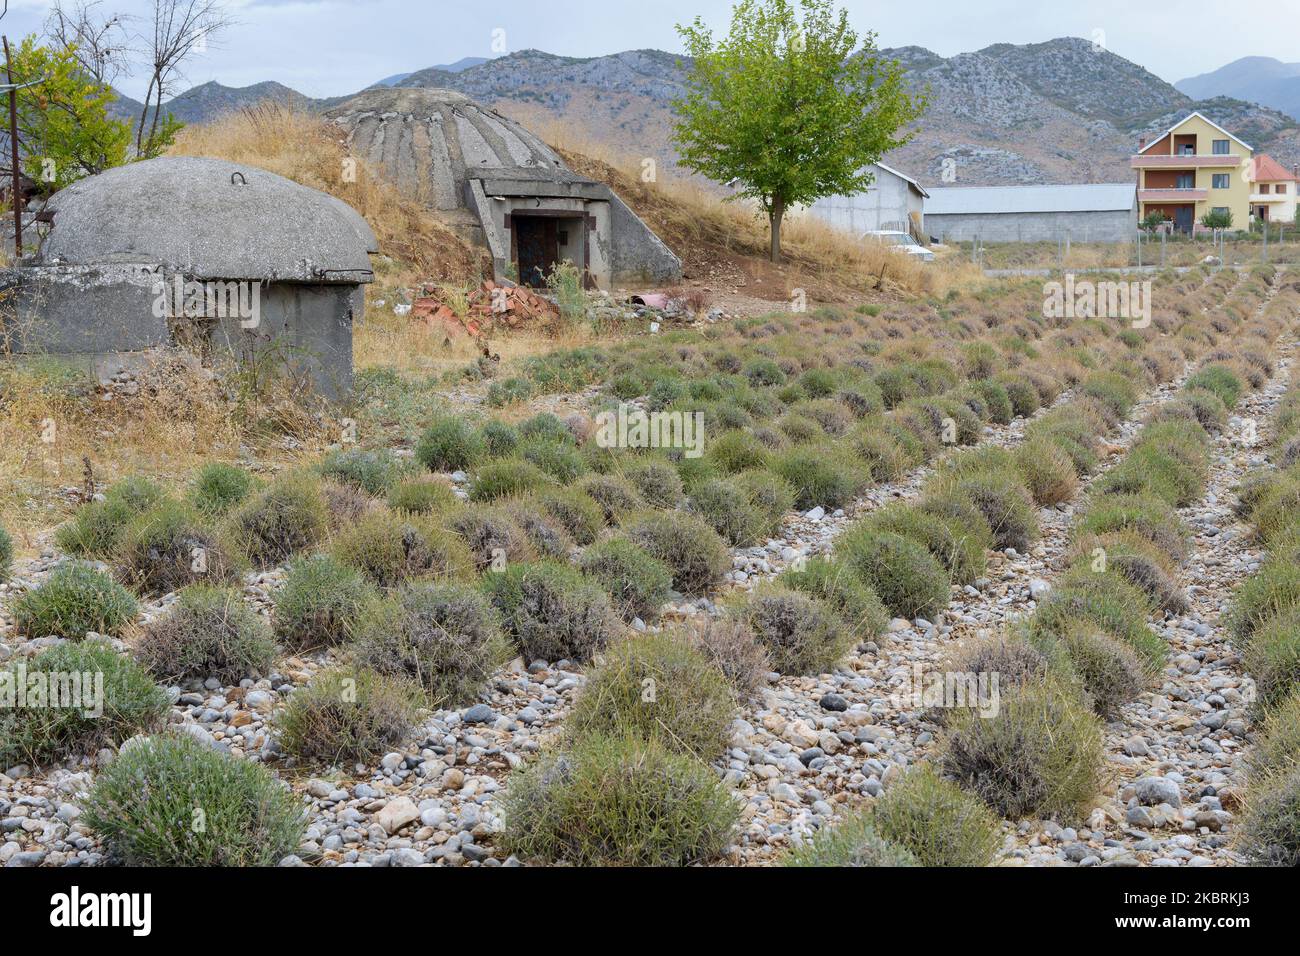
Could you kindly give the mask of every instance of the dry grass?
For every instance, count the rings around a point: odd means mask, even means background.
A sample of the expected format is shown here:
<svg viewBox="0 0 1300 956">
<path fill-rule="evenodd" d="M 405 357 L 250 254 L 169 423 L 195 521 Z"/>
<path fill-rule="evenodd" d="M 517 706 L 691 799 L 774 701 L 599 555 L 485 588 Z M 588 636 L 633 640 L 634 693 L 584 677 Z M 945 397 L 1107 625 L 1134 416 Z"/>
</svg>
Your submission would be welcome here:
<svg viewBox="0 0 1300 956">
<path fill-rule="evenodd" d="M 482 276 L 483 254 L 460 239 L 413 198 L 407 197 L 360 161 L 350 157 L 339 135 L 324 118 L 272 101 L 266 101 L 206 124 L 186 127 L 177 138 L 171 154 L 212 157 L 254 165 L 342 199 L 359 212 L 376 232 L 381 252 L 400 263 L 398 271 L 381 276 L 381 280 L 409 284 L 424 280 L 475 282 Z"/>
</svg>

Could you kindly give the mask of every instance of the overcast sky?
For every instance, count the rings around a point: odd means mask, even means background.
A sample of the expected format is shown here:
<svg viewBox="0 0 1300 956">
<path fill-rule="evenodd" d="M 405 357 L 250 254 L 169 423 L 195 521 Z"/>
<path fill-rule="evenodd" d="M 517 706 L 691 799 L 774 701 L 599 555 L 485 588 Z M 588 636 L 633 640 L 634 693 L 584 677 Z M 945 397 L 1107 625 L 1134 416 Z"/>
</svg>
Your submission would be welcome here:
<svg viewBox="0 0 1300 956">
<path fill-rule="evenodd" d="M 729 22 L 731 0 L 229 0 L 228 5 L 239 23 L 186 68 L 187 87 L 214 79 L 233 87 L 273 79 L 314 97 L 352 93 L 384 77 L 461 59 L 529 48 L 571 56 L 592 56 L 642 48 L 681 50 L 673 25 L 700 15 L 719 31 Z M 928 0 L 918 3 L 843 0 L 858 31 L 875 30 L 880 46 L 919 45 L 948 56 L 1000 42 L 1029 43 L 1070 35 L 1095 40 L 1171 82 L 1211 70 L 1246 55 L 1272 56 L 1289 61 L 1300 60 L 1295 30 L 1300 10 L 1296 0 L 1183 0 L 1176 4 L 1143 4 L 1129 0 L 1093 0 L 1085 4 L 1054 0 Z M 40 29 L 52 0 L 9 0 L 9 11 L 0 26 L 12 39 Z M 100 9 L 148 18 L 153 0 L 101 0 Z M 142 96 L 145 80 L 139 74 L 118 84 L 127 95 Z"/>
</svg>

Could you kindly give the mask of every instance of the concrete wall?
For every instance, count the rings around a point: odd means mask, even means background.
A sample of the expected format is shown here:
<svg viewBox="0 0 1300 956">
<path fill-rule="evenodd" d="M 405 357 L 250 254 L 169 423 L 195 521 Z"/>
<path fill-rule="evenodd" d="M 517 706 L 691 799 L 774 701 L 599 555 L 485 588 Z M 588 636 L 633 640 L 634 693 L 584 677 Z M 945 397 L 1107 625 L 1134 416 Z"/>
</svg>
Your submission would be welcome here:
<svg viewBox="0 0 1300 956">
<path fill-rule="evenodd" d="M 927 214 L 925 220 L 926 233 L 942 241 L 972 241 L 977 235 L 983 242 L 1019 242 L 1056 241 L 1068 235 L 1072 242 L 1117 242 L 1132 241 L 1137 229 L 1136 209 L 1119 211 L 1052 213 Z"/>
<path fill-rule="evenodd" d="M 680 260 L 669 248 L 619 197 L 611 192 L 610 202 L 612 231 L 613 282 L 657 284 L 678 282 L 682 275 L 682 265 Z"/>
<path fill-rule="evenodd" d="M 857 235 L 870 231 L 904 228 L 912 213 L 923 215 L 923 199 L 904 179 L 876 167 L 874 182 L 863 192 L 847 196 L 823 197 L 801 211 L 823 220 L 835 227 Z"/>
<path fill-rule="evenodd" d="M 321 394 L 332 399 L 346 396 L 352 387 L 352 323 L 364 310 L 364 290 L 358 285 L 261 284 L 255 287 L 258 302 L 256 327 L 241 328 L 241 315 L 203 319 L 173 318 L 160 302 L 159 281 L 170 291 L 171 278 L 149 266 L 95 267 L 41 266 L 10 270 L 0 275 L 0 286 L 14 290 L 13 306 L 0 312 L 0 321 L 11 352 L 63 356 L 105 378 L 139 364 L 139 354 L 176 344 L 191 348 L 215 367 L 232 360 L 248 366 L 255 359 L 267 377 L 286 368 L 310 378 Z"/>
</svg>

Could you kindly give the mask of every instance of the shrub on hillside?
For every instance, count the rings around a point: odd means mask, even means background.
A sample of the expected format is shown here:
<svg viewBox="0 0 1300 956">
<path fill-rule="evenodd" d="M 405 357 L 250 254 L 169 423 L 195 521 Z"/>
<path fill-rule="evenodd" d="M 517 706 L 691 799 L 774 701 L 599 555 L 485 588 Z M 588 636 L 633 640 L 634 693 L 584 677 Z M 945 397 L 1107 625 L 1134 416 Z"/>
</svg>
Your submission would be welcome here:
<svg viewBox="0 0 1300 956">
<path fill-rule="evenodd" d="M 387 500 L 389 506 L 393 511 L 416 515 L 426 515 L 446 511 L 455 506 L 458 500 L 451 487 L 446 481 L 431 477 L 409 478 L 398 483 L 390 490 Z"/>
<path fill-rule="evenodd" d="M 495 419 L 490 419 L 483 424 L 480 431 L 488 456 L 496 458 L 508 456 L 514 452 L 520 441 L 520 435 L 518 429 L 508 423 Z"/>
<path fill-rule="evenodd" d="M 1042 406 L 1038 390 L 1034 387 L 1033 383 L 1023 376 L 1012 374 L 1006 374 L 997 381 L 1004 389 L 1010 402 L 1015 417 L 1030 417 Z"/>
<path fill-rule="evenodd" d="M 478 502 L 490 502 L 505 497 L 522 494 L 544 488 L 553 484 L 553 479 L 535 463 L 518 458 L 506 458 L 486 463 L 477 470 L 469 490 L 469 499 Z"/>
<path fill-rule="evenodd" d="M 1279 770 L 1300 766 L 1300 689 L 1294 689 L 1291 693 L 1274 705 L 1266 709 L 1261 720 L 1256 723 L 1262 729 L 1257 733 L 1254 746 L 1247 756 L 1247 769 L 1252 780 Z"/>
<path fill-rule="evenodd" d="M 949 717 L 941 747 L 943 772 L 1003 816 L 1016 821 L 1027 816 L 1077 815 L 1099 791 L 1104 754 L 1101 722 L 1067 684 L 1050 680 L 1023 684 L 1008 693 L 1002 693 L 997 714 L 990 717 L 971 710 L 958 710 Z"/>
<path fill-rule="evenodd" d="M 1255 678 L 1258 705 L 1267 709 L 1282 703 L 1300 684 L 1300 605 L 1292 605 L 1265 619 L 1253 631 L 1243 654 L 1244 668 Z"/>
<path fill-rule="evenodd" d="M 535 438 L 522 441 L 515 452 L 521 459 L 534 465 L 549 477 L 563 484 L 571 483 L 587 470 L 586 460 L 573 443 L 572 438 L 563 440 L 540 438 Z"/>
<path fill-rule="evenodd" d="M 877 833 L 892 844 L 910 852 L 923 867 L 982 867 L 991 865 L 1000 850 L 1002 843 L 999 821 L 983 803 L 954 784 L 938 776 L 929 764 L 922 763 L 913 767 L 887 788 L 875 806 L 874 821 Z"/>
<path fill-rule="evenodd" d="M 923 545 L 895 533 L 859 527 L 847 532 L 837 541 L 835 556 L 873 589 L 891 614 L 907 619 L 932 618 L 949 603 L 951 578 L 945 569 Z"/>
<path fill-rule="evenodd" d="M 684 493 L 682 480 L 673 466 L 663 459 L 647 459 L 631 464 L 623 469 L 623 476 L 629 480 L 644 502 L 654 508 L 674 508 L 681 502 Z"/>
<path fill-rule="evenodd" d="M 307 820 L 303 803 L 260 764 L 223 754 L 186 734 L 163 734 L 132 743 L 96 776 L 79 821 L 101 838 L 112 861 L 132 866 L 272 866 L 299 848 Z M 196 810 L 202 810 L 202 826 L 196 826 Z"/>
<path fill-rule="evenodd" d="M 578 565 L 582 572 L 597 581 L 610 595 L 613 606 L 624 620 L 630 621 L 637 618 L 647 622 L 657 619 L 671 589 L 673 572 L 665 563 L 653 557 L 641 547 L 624 537 L 614 537 L 590 546 L 580 558 Z"/>
<path fill-rule="evenodd" d="M 852 647 L 857 634 L 828 603 L 816 597 L 775 584 L 765 584 L 754 590 L 736 607 L 735 612 L 766 650 L 773 669 L 787 675 L 812 675 L 830 672 Z"/>
<path fill-rule="evenodd" d="M 289 562 L 284 583 L 274 595 L 273 627 L 276 638 L 286 647 L 294 651 L 304 651 L 350 643 L 378 598 L 375 588 L 359 571 L 327 555 L 314 555 Z"/>
<path fill-rule="evenodd" d="M 1015 418 L 1015 410 L 1007 388 L 999 382 L 989 379 L 984 379 L 970 383 L 971 389 L 983 399 L 987 407 L 989 420 L 993 423 L 1003 425 L 1008 424 Z"/>
<path fill-rule="evenodd" d="M 0 711 L 0 763 L 7 767 L 26 762 L 38 764 L 94 754 L 102 748 L 114 746 L 139 733 L 161 728 L 171 708 L 168 696 L 140 666 L 105 642 L 92 640 L 54 646 L 25 661 L 27 679 L 34 675 L 86 675 L 81 687 L 85 708 L 62 706 L 9 706 Z M 90 675 L 102 683 L 102 697 L 97 708 L 89 703 L 93 692 Z"/>
<path fill-rule="evenodd" d="M 739 430 L 729 430 L 710 442 L 706 451 L 706 456 L 722 473 L 733 474 L 764 466 L 768 461 L 770 454 L 767 448 L 751 433 Z"/>
<path fill-rule="evenodd" d="M 103 572 L 84 562 L 66 561 L 57 566 L 39 587 L 21 594 L 11 605 L 17 634 L 29 637 L 59 636 L 79 642 L 90 632 L 117 637 L 136 616 L 139 609 L 136 599 L 123 587 Z"/>
<path fill-rule="evenodd" d="M 623 516 L 647 506 L 637 490 L 626 478 L 613 475 L 589 475 L 578 484 L 580 490 L 593 500 L 601 510 L 607 524 L 617 523 Z"/>
<path fill-rule="evenodd" d="M 442 709 L 471 703 L 483 689 L 493 672 L 510 658 L 511 652 L 501 628 L 500 615 L 478 588 L 456 583 L 413 586 L 385 602 L 361 627 L 354 659 L 360 666 L 409 681 L 421 688 L 429 705 Z"/>
<path fill-rule="evenodd" d="M 486 454 L 486 444 L 482 436 L 472 425 L 459 417 L 445 417 L 434 420 L 422 433 L 415 446 L 415 459 L 432 472 L 453 472 L 467 469 L 475 465 Z"/>
<path fill-rule="evenodd" d="M 476 571 L 499 570 L 504 564 L 527 561 L 533 557 L 533 550 L 526 534 L 504 510 L 480 505 L 469 505 L 452 512 L 444 518 L 447 529 L 458 535 L 469 551 Z"/>
<path fill-rule="evenodd" d="M 1076 568 L 1065 576 L 1049 596 L 1042 602 L 1028 623 L 1031 639 L 1044 642 L 1061 639 L 1082 622 L 1090 623 L 1137 652 L 1150 673 L 1156 673 L 1163 666 L 1168 650 L 1166 642 L 1148 626 L 1147 619 L 1155 607 L 1145 594 L 1126 581 L 1122 576 L 1112 572 L 1096 573 L 1088 569 Z"/>
<path fill-rule="evenodd" d="M 783 856 L 782 865 L 792 867 L 911 867 L 920 865 L 910 851 L 886 841 L 876 831 L 872 811 L 857 811 L 834 825 L 823 827 Z"/>
<path fill-rule="evenodd" d="M 701 594 L 718 585 L 731 567 L 731 555 L 724 541 L 698 516 L 680 512 L 648 513 L 629 519 L 623 528 L 627 537 L 670 568 L 673 575 L 673 588 L 685 594 Z"/>
<path fill-rule="evenodd" d="M 255 487 L 255 480 L 249 472 L 236 466 L 214 461 L 200 468 L 191 481 L 187 494 L 188 501 L 199 513 L 211 518 L 221 517 L 240 504 L 252 493 Z"/>
<path fill-rule="evenodd" d="M 574 544 L 565 526 L 539 505 L 533 495 L 507 501 L 502 507 L 504 513 L 524 534 L 538 557 L 560 559 L 567 558 Z"/>
<path fill-rule="evenodd" d="M 822 600 L 836 611 L 851 633 L 855 641 L 870 641 L 884 634 L 889 622 L 889 615 L 880 598 L 871 587 L 843 563 L 828 557 L 816 557 L 804 562 L 800 568 L 788 568 L 774 580 L 777 584 Z"/>
<path fill-rule="evenodd" d="M 1295 867 L 1300 864 L 1300 763 L 1259 777 L 1253 781 L 1247 794 L 1246 807 L 1239 820 L 1237 844 L 1250 865 Z"/>
<path fill-rule="evenodd" d="M 59 527 L 55 534 L 55 544 L 62 552 L 79 557 L 108 559 L 115 552 L 123 530 L 135 516 L 163 502 L 168 495 L 161 485 L 149 479 L 134 476 L 118 482 L 108 487 L 103 501 L 92 501 L 80 507 L 70 520 Z"/>
<path fill-rule="evenodd" d="M 521 858 L 581 865 L 681 866 L 712 860 L 730 843 L 740 812 L 739 803 L 713 770 L 695 758 L 674 753 L 654 742 L 591 735 L 569 751 L 547 755 L 511 779 L 503 801 L 505 825 L 501 840 L 507 851 Z"/>
<path fill-rule="evenodd" d="M 578 489 L 556 489 L 545 489 L 534 496 L 536 505 L 560 523 L 577 545 L 586 546 L 595 541 L 604 523 L 605 517 L 601 508 L 589 495 Z"/>
<path fill-rule="evenodd" d="M 1018 475 L 1011 471 L 989 470 L 939 480 L 931 494 L 938 498 L 950 494 L 963 497 L 976 507 L 985 520 L 993 536 L 993 546 L 999 549 L 1012 548 L 1023 552 L 1038 535 L 1037 516 L 1033 501 Z"/>
<path fill-rule="evenodd" d="M 759 537 L 767 537 L 777 533 L 794 506 L 795 492 L 788 482 L 763 468 L 736 474 L 731 481 L 742 490 L 755 510 L 757 517 L 757 529 Z"/>
<path fill-rule="evenodd" d="M 692 488 L 688 503 L 689 510 L 703 518 L 731 547 L 748 547 L 754 545 L 763 535 L 768 525 L 765 519 L 739 484 L 725 479 L 711 479 L 696 483 Z"/>
<path fill-rule="evenodd" d="M 0 526 L 0 582 L 6 581 L 10 575 L 14 554 L 13 542 L 11 536 L 4 528 Z"/>
<path fill-rule="evenodd" d="M 453 533 L 440 530 L 413 516 L 401 517 L 381 511 L 370 514 L 336 536 L 329 551 L 339 562 L 357 569 L 380 588 L 393 588 L 413 580 L 454 578 L 468 573 L 471 561 L 467 548 Z"/>
<path fill-rule="evenodd" d="M 1244 647 L 1253 640 L 1255 632 L 1276 616 L 1300 605 L 1300 566 L 1271 559 L 1238 587 L 1233 597 L 1231 610 L 1227 618 L 1227 625 L 1231 636 L 1238 646 Z"/>
<path fill-rule="evenodd" d="M 273 567 L 297 552 L 312 547 L 324 538 L 328 527 L 326 502 L 318 483 L 302 475 L 291 475 L 279 479 L 253 496 L 233 513 L 230 522 L 231 533 L 235 541 L 251 561 L 260 568 Z"/>
<path fill-rule="evenodd" d="M 375 510 L 378 506 L 378 501 L 357 486 L 333 481 L 324 481 L 319 488 L 325 504 L 329 532 L 335 532 L 347 528 Z"/>
<path fill-rule="evenodd" d="M 583 662 L 605 647 L 616 632 L 616 619 L 610 607 L 608 595 L 601 587 L 572 566 L 549 562 L 511 564 L 504 572 L 486 574 L 483 583 L 488 596 L 502 615 L 504 628 L 527 661 L 541 660 L 552 662 L 563 660 Z"/>
<path fill-rule="evenodd" d="M 1218 398 L 1227 409 L 1231 410 L 1237 403 L 1246 387 L 1237 374 L 1225 366 L 1216 364 L 1211 364 L 1203 367 L 1188 379 L 1184 386 L 1185 390 L 1204 389 Z"/>
<path fill-rule="evenodd" d="M 386 495 L 398 483 L 407 467 L 391 452 L 386 450 L 372 451 L 360 449 L 349 449 L 331 452 L 318 463 L 317 470 L 323 478 L 354 486 L 375 497 Z"/>
<path fill-rule="evenodd" d="M 593 734 L 656 741 L 669 750 L 709 761 L 721 756 L 730 738 L 730 724 L 737 711 L 735 693 L 725 677 L 692 644 L 677 632 L 670 631 L 641 635 L 619 641 L 607 648 L 599 665 L 590 672 L 565 724 L 571 739 L 578 740 Z"/>
<path fill-rule="evenodd" d="M 685 636 L 707 661 L 727 679 L 740 699 L 747 700 L 756 696 L 760 688 L 766 685 L 771 669 L 768 653 L 743 620 L 735 617 L 710 617 L 690 621 L 684 628 Z"/>
<path fill-rule="evenodd" d="M 1056 443 L 1046 439 L 1031 439 L 1019 448 L 1015 456 L 1015 468 L 1038 506 L 1049 506 L 1069 501 L 1077 491 L 1079 482 L 1074 459 Z"/>
<path fill-rule="evenodd" d="M 899 503 L 872 513 L 862 522 L 862 526 L 881 531 L 892 532 L 921 544 L 950 572 L 953 582 L 959 585 L 970 584 L 984 573 L 987 565 L 987 550 L 993 543 L 986 524 L 982 521 L 963 522 L 951 516 L 927 511 L 907 504 Z"/>
<path fill-rule="evenodd" d="M 334 766 L 342 762 L 367 762 L 400 746 L 414 723 L 420 704 L 419 690 L 410 682 L 363 668 L 334 668 L 317 674 L 308 686 L 295 690 L 275 719 L 281 749 L 302 760 Z"/>
<path fill-rule="evenodd" d="M 1056 664 L 1056 671 L 1082 688 L 1098 716 L 1109 719 L 1117 717 L 1121 707 L 1137 699 L 1150 685 L 1155 674 L 1151 661 L 1145 659 L 1133 648 L 1088 620 L 1079 620 L 1052 635 L 1044 631 L 1031 632 L 1032 638 Z"/>
<path fill-rule="evenodd" d="M 204 526 L 188 507 L 175 502 L 165 502 L 136 516 L 123 530 L 117 550 L 116 571 L 119 577 L 139 593 L 158 595 L 169 593 L 192 583 L 205 581 L 216 585 L 239 581 L 241 568 L 232 548 L 215 533 Z"/>
<path fill-rule="evenodd" d="M 771 470 L 795 489 L 795 506 L 804 511 L 820 506 L 829 511 L 846 506 L 866 485 L 866 476 L 861 465 L 830 447 L 813 445 L 796 448 L 779 454 L 773 459 Z"/>
<path fill-rule="evenodd" d="M 1152 495 L 1130 495 L 1126 496 L 1102 496 L 1090 502 L 1086 512 L 1076 525 L 1074 532 L 1076 539 L 1091 535 L 1102 535 L 1110 532 L 1129 531 L 1151 542 L 1173 561 L 1181 564 L 1186 556 L 1188 545 L 1188 532 L 1175 510 L 1166 502 Z"/>
<path fill-rule="evenodd" d="M 277 650 L 270 631 L 257 613 L 247 606 L 238 590 L 193 584 L 182 591 L 166 614 L 151 621 L 143 628 L 135 648 L 137 659 L 159 680 L 173 683 L 191 679 L 215 678 L 228 685 L 246 678 L 268 674 Z"/>
</svg>

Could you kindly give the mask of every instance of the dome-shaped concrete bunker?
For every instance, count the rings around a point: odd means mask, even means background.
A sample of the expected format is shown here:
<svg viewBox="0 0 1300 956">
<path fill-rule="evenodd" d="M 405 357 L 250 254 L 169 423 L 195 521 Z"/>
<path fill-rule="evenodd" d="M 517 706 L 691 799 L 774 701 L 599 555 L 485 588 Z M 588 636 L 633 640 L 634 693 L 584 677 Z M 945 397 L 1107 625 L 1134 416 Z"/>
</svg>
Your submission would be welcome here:
<svg viewBox="0 0 1300 956">
<path fill-rule="evenodd" d="M 229 354 L 246 361 L 274 350 L 296 373 L 309 374 L 323 393 L 334 396 L 350 390 L 352 374 L 352 321 L 364 310 L 363 285 L 374 280 L 368 255 L 378 250 L 375 237 L 363 218 L 339 199 L 255 167 L 207 158 L 165 157 L 121 166 L 78 182 L 51 197 L 41 218 L 48 220 L 39 251 L 30 264 L 10 271 L 5 281 L 18 289 L 12 333 L 20 351 L 87 357 L 96 373 L 105 378 L 140 353 L 165 345 L 187 345 L 209 359 Z"/>
<path fill-rule="evenodd" d="M 616 283 L 652 283 L 674 281 L 681 276 L 681 261 L 608 186 L 577 175 L 539 138 L 519 124 L 452 90 L 421 88 L 378 88 L 368 90 L 328 111 L 327 116 L 342 129 L 352 155 L 381 169 L 388 178 L 435 210 L 467 239 L 490 250 L 497 279 L 512 278 L 536 286 L 556 262 L 567 260 L 584 270 L 588 285 L 606 289 Z"/>
</svg>

